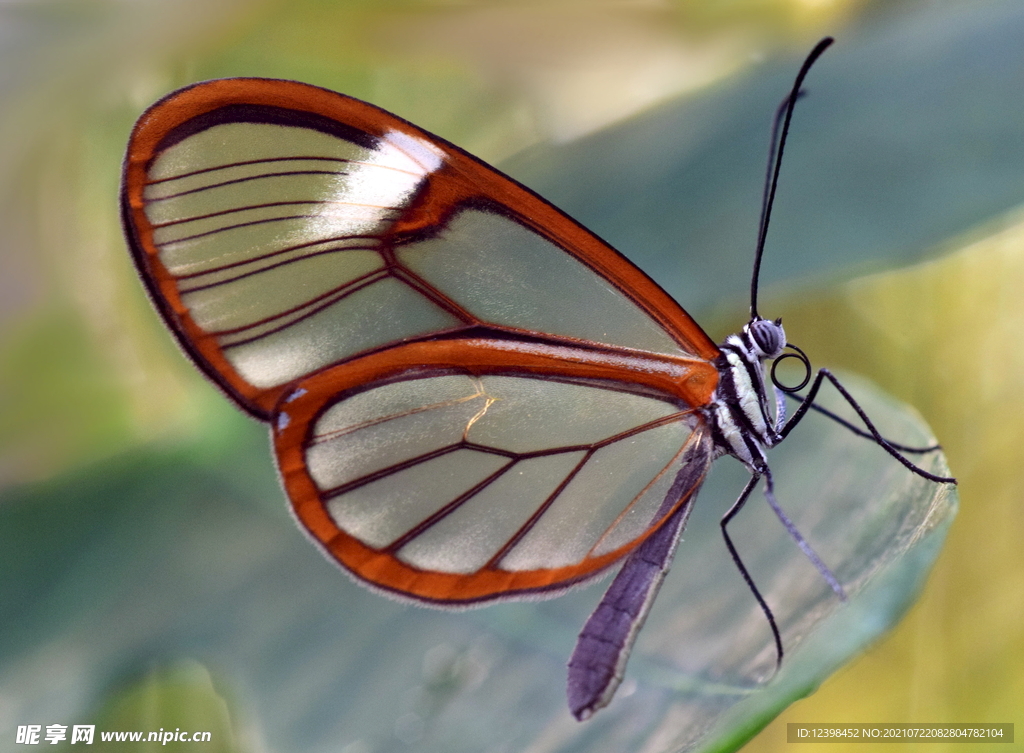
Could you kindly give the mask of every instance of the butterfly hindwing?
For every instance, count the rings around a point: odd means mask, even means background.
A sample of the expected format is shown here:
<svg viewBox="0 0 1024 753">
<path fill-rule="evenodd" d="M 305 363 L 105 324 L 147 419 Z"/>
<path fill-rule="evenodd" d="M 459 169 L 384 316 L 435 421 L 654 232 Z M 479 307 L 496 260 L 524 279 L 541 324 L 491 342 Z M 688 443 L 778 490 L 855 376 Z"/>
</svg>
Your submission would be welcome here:
<svg viewBox="0 0 1024 753">
<path fill-rule="evenodd" d="M 439 343 L 420 343 L 397 349 L 386 358 L 376 353 L 305 380 L 281 403 L 274 439 L 284 481 L 298 518 L 331 556 L 362 580 L 391 592 L 445 606 L 541 594 L 554 595 L 603 571 L 635 547 L 690 496 L 691 488 L 679 489 L 677 480 L 694 447 L 709 443 L 705 425 L 683 396 L 665 391 L 659 379 L 649 376 L 633 384 L 582 375 L 597 373 L 593 364 L 578 363 L 573 370 L 556 360 L 560 353 L 522 355 L 509 352 L 500 342 L 461 343 L 457 354 Z"/>
</svg>

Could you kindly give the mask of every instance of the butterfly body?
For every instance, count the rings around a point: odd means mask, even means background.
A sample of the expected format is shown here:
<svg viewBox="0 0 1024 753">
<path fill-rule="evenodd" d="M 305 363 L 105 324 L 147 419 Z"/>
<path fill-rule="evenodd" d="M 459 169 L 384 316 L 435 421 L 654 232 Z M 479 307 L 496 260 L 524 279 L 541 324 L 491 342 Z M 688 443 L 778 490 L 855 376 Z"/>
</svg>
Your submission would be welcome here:
<svg viewBox="0 0 1024 753">
<path fill-rule="evenodd" d="M 727 338 L 714 362 L 719 374 L 716 390 L 699 413 L 707 430 L 703 444 L 692 447 L 661 510 L 669 513 L 671 500 L 685 493 L 689 497 L 685 505 L 675 510 L 652 536 L 633 552 L 584 627 L 569 665 L 568 699 L 572 713 L 583 721 L 610 701 L 621 681 L 631 648 L 669 568 L 697 492 L 712 461 L 725 454 L 732 455 L 745 465 L 755 478 L 767 472 L 766 450 L 781 440 L 780 430 L 786 420 L 782 394 L 774 387 L 775 417 L 771 417 L 763 362 L 779 357 L 787 340 L 780 323 L 755 318 L 738 333 Z"/>
<path fill-rule="evenodd" d="M 765 451 L 782 439 L 808 406 L 787 422 L 780 391 L 768 391 L 764 365 L 788 346 L 781 324 L 755 316 L 719 348 L 672 298 L 613 248 L 532 192 L 444 140 L 366 102 L 305 84 L 265 79 L 226 79 L 187 86 L 153 105 L 136 123 L 125 158 L 121 202 L 126 238 L 150 297 L 188 356 L 243 410 L 269 424 L 277 464 L 297 521 L 326 555 L 362 584 L 396 597 L 438 607 L 463 608 L 507 599 L 552 597 L 625 563 L 582 633 L 569 672 L 570 708 L 581 720 L 608 701 L 618 684 L 631 646 L 664 576 L 694 499 L 715 457 L 731 453 L 748 467 L 753 479 L 723 522 L 726 544 L 769 620 L 781 658 L 779 631 L 724 529 L 762 475 L 770 503 L 805 552 L 831 577 L 772 499 Z"/>
</svg>

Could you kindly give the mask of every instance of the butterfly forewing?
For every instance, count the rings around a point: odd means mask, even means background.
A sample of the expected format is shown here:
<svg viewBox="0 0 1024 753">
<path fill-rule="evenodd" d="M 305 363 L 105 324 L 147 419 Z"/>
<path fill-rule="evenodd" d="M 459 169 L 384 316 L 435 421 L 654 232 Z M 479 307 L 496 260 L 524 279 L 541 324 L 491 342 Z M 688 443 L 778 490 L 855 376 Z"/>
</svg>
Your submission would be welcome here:
<svg viewBox="0 0 1024 753">
<path fill-rule="evenodd" d="M 123 198 L 126 226 L 140 270 L 167 321 L 198 364 L 247 410 L 266 419 L 291 383 L 360 354 L 383 350 L 399 342 L 474 331 L 710 359 L 718 352 L 712 342 L 668 296 L 615 251 L 535 195 L 460 150 L 371 105 L 304 84 L 257 79 L 206 82 L 177 92 L 154 106 L 137 124 L 126 160 Z"/>
<path fill-rule="evenodd" d="M 702 421 L 682 398 L 650 387 L 499 364 L 505 353 L 493 348 L 491 364 L 432 365 L 415 369 L 382 369 L 380 375 L 346 388 L 344 370 L 314 375 L 283 400 L 275 438 L 283 476 L 300 520 L 338 561 L 366 582 L 416 599 L 445 604 L 461 604 L 542 593 L 553 594 L 596 575 L 630 551 L 687 498 L 688 489 L 664 506 L 689 446 L 709 441 Z M 426 343 L 414 358 L 433 361 Z"/>
</svg>

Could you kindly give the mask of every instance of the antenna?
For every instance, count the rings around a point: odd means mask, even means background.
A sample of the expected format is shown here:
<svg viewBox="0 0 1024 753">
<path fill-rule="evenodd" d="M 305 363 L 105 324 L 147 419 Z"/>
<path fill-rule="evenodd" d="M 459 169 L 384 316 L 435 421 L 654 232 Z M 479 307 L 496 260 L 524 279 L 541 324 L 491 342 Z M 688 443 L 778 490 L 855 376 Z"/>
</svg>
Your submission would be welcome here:
<svg viewBox="0 0 1024 753">
<path fill-rule="evenodd" d="M 801 88 L 804 80 L 811 67 L 820 56 L 835 40 L 831 37 L 825 37 L 814 48 L 806 58 L 794 82 L 791 92 L 780 104 L 774 116 L 770 142 L 768 166 L 766 176 L 751 284 L 751 320 L 760 319 L 757 309 L 757 295 L 760 269 L 770 217 L 778 182 L 782 158 L 787 136 L 796 102 L 803 94 Z M 778 126 L 782 121 L 781 134 Z"/>
</svg>

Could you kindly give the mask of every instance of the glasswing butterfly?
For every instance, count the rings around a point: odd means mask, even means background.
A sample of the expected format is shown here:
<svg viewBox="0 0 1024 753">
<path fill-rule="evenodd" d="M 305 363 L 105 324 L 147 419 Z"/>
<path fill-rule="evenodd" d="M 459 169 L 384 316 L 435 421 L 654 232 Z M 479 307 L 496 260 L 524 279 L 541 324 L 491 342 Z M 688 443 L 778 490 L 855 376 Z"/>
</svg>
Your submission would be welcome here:
<svg viewBox="0 0 1024 753">
<path fill-rule="evenodd" d="M 180 89 L 151 106 L 135 125 L 125 158 L 121 199 L 125 233 L 141 277 L 165 322 L 194 363 L 244 411 L 269 424 L 280 474 L 298 522 L 326 554 L 362 584 L 394 597 L 442 608 L 470 607 L 508 599 L 549 598 L 623 565 L 580 637 L 569 665 L 569 709 L 581 720 L 609 702 L 622 677 L 630 649 L 665 575 L 692 504 L 713 460 L 727 453 L 749 469 L 750 481 L 721 524 L 734 561 L 767 617 L 780 662 L 784 651 L 776 622 L 725 530 L 762 477 L 767 499 L 789 532 L 841 598 L 844 590 L 777 505 L 765 451 L 785 438 L 811 407 L 824 380 L 832 382 L 860 414 L 868 430 L 850 429 L 873 439 L 915 472 L 941 482 L 899 454 L 917 450 L 886 442 L 834 377 L 822 368 L 788 421 L 783 396 L 809 384 L 812 370 L 804 353 L 788 343 L 780 320 L 763 319 L 756 310 L 758 272 L 790 118 L 807 70 L 832 41 L 826 38 L 810 54 L 776 116 L 752 283 L 751 320 L 718 347 L 674 300 L 618 252 L 534 193 L 457 147 L 365 102 L 300 82 L 250 78 L 207 81 Z M 798 357 L 807 372 L 801 386 L 784 387 L 774 369 L 784 357 Z"/>
</svg>

